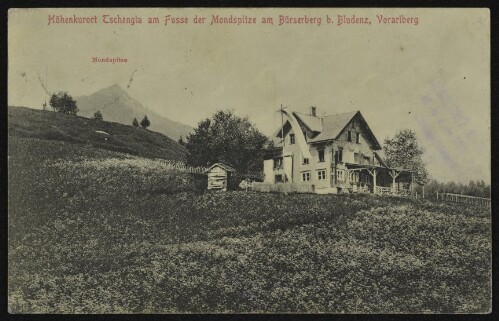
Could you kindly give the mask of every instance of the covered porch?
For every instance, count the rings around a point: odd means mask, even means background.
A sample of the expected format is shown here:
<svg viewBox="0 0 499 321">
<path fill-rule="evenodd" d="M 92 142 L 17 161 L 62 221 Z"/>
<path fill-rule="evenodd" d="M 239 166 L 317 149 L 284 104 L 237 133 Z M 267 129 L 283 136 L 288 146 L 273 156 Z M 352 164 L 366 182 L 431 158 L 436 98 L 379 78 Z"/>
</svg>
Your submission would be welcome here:
<svg viewBox="0 0 499 321">
<path fill-rule="evenodd" d="M 414 178 L 413 171 L 400 168 L 391 168 L 380 166 L 364 164 L 346 163 L 345 167 L 347 182 L 350 184 L 352 193 L 370 193 L 380 195 L 409 196 L 412 194 Z"/>
</svg>

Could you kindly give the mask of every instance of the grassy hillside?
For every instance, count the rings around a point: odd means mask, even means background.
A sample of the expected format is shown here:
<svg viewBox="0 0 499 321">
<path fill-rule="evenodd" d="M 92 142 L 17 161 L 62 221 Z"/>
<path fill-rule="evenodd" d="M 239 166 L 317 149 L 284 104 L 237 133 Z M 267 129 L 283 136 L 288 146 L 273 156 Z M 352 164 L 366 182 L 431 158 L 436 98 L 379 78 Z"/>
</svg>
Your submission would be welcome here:
<svg viewBox="0 0 499 321">
<path fill-rule="evenodd" d="M 77 149 L 73 143 L 9 136 L 9 311 L 25 313 L 62 313 L 235 312 L 321 312 L 344 313 L 407 312 L 488 312 L 491 307 L 491 225 L 490 210 L 459 204 L 444 204 L 389 197 L 296 194 L 290 195 L 244 192 L 204 193 L 193 176 L 166 168 L 162 162 L 85 146 Z"/>
<path fill-rule="evenodd" d="M 102 121 L 76 116 L 66 115 L 49 111 L 44 111 L 21 107 L 8 107 L 8 130 L 10 138 L 32 138 L 74 143 L 80 145 L 88 145 L 108 150 L 146 157 L 176 160 L 184 160 L 187 153 L 186 149 L 175 141 L 162 134 L 153 131 L 112 122 Z M 9 147 L 14 149 L 16 144 Z M 106 133 L 100 133 L 95 131 L 101 131 Z"/>
</svg>

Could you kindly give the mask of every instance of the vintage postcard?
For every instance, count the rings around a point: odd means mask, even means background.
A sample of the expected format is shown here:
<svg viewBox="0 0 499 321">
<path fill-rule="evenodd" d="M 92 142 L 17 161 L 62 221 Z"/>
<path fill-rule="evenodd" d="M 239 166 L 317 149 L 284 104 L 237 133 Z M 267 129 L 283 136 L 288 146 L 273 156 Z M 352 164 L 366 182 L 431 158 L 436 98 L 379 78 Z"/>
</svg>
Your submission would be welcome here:
<svg viewBox="0 0 499 321">
<path fill-rule="evenodd" d="M 70 8 L 12 9 L 8 13 L 8 309 L 12 314 L 67 313 L 454 313 L 490 313 L 492 296 L 490 86 L 490 14 L 488 9 L 346 8 Z"/>
</svg>

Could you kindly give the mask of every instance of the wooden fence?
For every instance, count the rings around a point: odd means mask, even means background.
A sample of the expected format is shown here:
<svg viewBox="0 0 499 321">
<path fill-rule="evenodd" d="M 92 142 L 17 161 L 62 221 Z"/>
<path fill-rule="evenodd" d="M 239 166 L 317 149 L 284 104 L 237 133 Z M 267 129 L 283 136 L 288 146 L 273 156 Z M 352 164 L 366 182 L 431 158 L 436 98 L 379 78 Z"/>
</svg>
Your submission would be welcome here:
<svg viewBox="0 0 499 321">
<path fill-rule="evenodd" d="M 170 169 L 175 169 L 184 172 L 192 173 L 197 174 L 204 174 L 208 167 L 200 166 L 189 166 L 182 162 L 170 160 L 160 160 L 164 167 Z M 250 178 L 254 180 L 263 180 L 264 176 L 263 172 L 253 171 L 248 171 L 250 172 L 242 173 L 237 172 L 232 176 L 242 179 L 246 178 Z"/>
<path fill-rule="evenodd" d="M 160 161 L 164 166 L 166 168 L 171 169 L 175 169 L 183 172 L 187 172 L 197 174 L 203 174 L 208 168 L 209 167 L 198 166 L 198 167 L 186 165 L 186 164 L 181 162 L 169 160 L 160 160 Z"/>
<path fill-rule="evenodd" d="M 453 202 L 464 203 L 473 204 L 486 205 L 490 206 L 491 204 L 491 199 L 489 198 L 485 198 L 466 195 L 447 193 L 439 193 L 437 190 L 437 200 L 449 201 Z"/>
</svg>

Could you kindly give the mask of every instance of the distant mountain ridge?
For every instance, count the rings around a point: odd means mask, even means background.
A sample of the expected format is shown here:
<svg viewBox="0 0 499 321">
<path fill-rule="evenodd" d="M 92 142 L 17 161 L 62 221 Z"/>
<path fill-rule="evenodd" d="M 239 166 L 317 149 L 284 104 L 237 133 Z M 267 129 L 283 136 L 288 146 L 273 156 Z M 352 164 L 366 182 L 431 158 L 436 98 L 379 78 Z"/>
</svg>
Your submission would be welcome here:
<svg viewBox="0 0 499 321">
<path fill-rule="evenodd" d="M 104 120 L 109 121 L 116 122 L 128 125 L 132 124 L 133 117 L 140 121 L 146 114 L 151 122 L 150 130 L 162 133 L 171 138 L 177 141 L 181 136 L 184 138 L 194 130 L 191 126 L 174 121 L 166 117 L 162 116 L 151 110 L 146 108 L 139 102 L 133 98 L 117 84 L 100 90 L 93 94 L 86 96 L 75 97 L 79 110 L 78 115 L 91 118 L 98 109 L 103 115 Z"/>
</svg>

